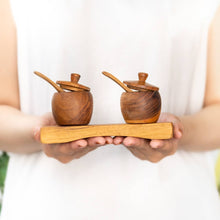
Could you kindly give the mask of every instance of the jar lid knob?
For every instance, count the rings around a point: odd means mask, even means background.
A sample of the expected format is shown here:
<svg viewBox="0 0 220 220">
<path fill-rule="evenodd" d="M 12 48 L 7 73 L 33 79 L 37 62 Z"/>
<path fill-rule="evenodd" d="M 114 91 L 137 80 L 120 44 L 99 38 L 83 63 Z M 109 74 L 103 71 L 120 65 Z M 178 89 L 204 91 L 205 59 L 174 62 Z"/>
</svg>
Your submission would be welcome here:
<svg viewBox="0 0 220 220">
<path fill-rule="evenodd" d="M 140 86 L 141 85 L 145 85 L 145 82 L 148 76 L 148 74 L 146 73 L 140 72 L 138 73 L 139 81 Z"/>
</svg>

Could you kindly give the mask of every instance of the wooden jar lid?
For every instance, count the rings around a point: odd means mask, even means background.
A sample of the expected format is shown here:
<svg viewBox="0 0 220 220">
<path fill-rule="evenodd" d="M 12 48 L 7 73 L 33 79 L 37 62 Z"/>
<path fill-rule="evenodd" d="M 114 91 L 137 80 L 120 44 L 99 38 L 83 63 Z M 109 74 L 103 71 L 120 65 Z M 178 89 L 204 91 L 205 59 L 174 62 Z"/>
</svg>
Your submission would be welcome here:
<svg viewBox="0 0 220 220">
<path fill-rule="evenodd" d="M 123 81 L 123 83 L 127 85 L 128 88 L 141 91 L 151 90 L 154 91 L 158 91 L 159 89 L 159 88 L 155 86 L 145 82 L 148 76 L 148 74 L 146 73 L 141 72 L 139 73 L 138 74 L 139 80 L 137 81 Z"/>
<path fill-rule="evenodd" d="M 80 84 L 78 82 L 80 78 L 80 75 L 75 73 L 72 73 L 71 76 L 71 81 L 58 81 L 55 83 L 59 84 L 62 89 L 64 89 L 72 91 L 90 91 L 90 88 Z"/>
</svg>

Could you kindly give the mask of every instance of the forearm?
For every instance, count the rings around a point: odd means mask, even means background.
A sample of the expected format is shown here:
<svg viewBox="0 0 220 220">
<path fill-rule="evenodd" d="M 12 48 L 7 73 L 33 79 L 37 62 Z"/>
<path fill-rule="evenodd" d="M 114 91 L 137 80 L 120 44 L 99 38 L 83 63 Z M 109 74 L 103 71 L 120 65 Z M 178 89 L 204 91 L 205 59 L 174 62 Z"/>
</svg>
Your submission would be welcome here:
<svg viewBox="0 0 220 220">
<path fill-rule="evenodd" d="M 204 108 L 199 112 L 193 115 L 188 116 L 184 116 L 180 118 L 182 122 L 184 127 L 184 131 L 182 139 L 180 140 L 179 149 L 183 149 L 193 151 L 201 151 L 212 150 L 220 148 L 220 104 L 214 104 L 216 105 L 211 105 Z"/>
<path fill-rule="evenodd" d="M 1 123 L 0 130 L 0 150 L 9 152 L 22 153 L 29 153 L 36 152 L 40 150 L 40 144 L 35 141 L 33 137 L 33 128 L 37 125 L 38 121 L 38 117 L 34 116 L 27 115 L 12 107 L 4 105 L 0 105 L 0 125 Z"/>
</svg>

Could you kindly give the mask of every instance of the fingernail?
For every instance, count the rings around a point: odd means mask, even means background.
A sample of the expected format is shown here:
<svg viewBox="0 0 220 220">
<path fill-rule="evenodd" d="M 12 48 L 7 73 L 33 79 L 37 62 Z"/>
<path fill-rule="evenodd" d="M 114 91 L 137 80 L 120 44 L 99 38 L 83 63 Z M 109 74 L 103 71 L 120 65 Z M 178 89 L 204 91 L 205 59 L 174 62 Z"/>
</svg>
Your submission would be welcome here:
<svg viewBox="0 0 220 220">
<path fill-rule="evenodd" d="M 180 139 L 182 136 L 182 132 L 180 130 L 177 132 L 177 135 Z"/>
</svg>

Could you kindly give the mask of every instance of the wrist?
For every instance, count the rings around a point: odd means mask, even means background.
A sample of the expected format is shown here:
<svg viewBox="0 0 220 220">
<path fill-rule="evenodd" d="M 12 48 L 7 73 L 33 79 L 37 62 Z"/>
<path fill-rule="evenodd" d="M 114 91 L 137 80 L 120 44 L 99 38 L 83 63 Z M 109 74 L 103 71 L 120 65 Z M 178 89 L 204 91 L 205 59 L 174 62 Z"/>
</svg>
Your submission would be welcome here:
<svg viewBox="0 0 220 220">
<path fill-rule="evenodd" d="M 190 145 L 192 141 L 192 136 L 191 138 L 192 132 L 191 132 L 193 129 L 193 121 L 191 116 L 182 116 L 181 118 L 180 116 L 181 123 L 182 121 L 183 129 L 183 135 L 179 142 L 179 148 L 181 149 L 185 149 L 187 148 L 185 147 Z"/>
<path fill-rule="evenodd" d="M 33 128 L 37 125 L 39 124 L 39 117 L 35 116 L 28 115 L 20 111 L 19 110 L 9 106 L 1 106 L 0 111 L 0 119 L 1 123 L 0 132 L 0 138 L 1 150 L 9 152 L 20 153 L 28 153 L 35 152 L 40 150 L 40 144 L 35 141 L 33 137 Z"/>
<path fill-rule="evenodd" d="M 39 128 L 40 131 L 40 117 L 38 116 L 28 115 L 24 114 L 23 117 L 24 115 L 22 122 L 22 127 L 20 135 L 21 139 L 21 145 L 23 141 L 23 143 L 27 153 L 29 153 L 36 152 L 41 150 L 41 145 L 39 141 L 35 138 L 36 129 Z"/>
<path fill-rule="evenodd" d="M 27 123 L 26 129 L 27 135 L 28 138 L 30 142 L 36 142 L 37 144 L 38 140 L 37 138 L 36 140 L 36 134 L 39 133 L 41 125 L 40 120 L 41 122 L 41 120 L 40 116 L 38 116 L 26 115 L 26 119 L 25 119 Z"/>
</svg>

